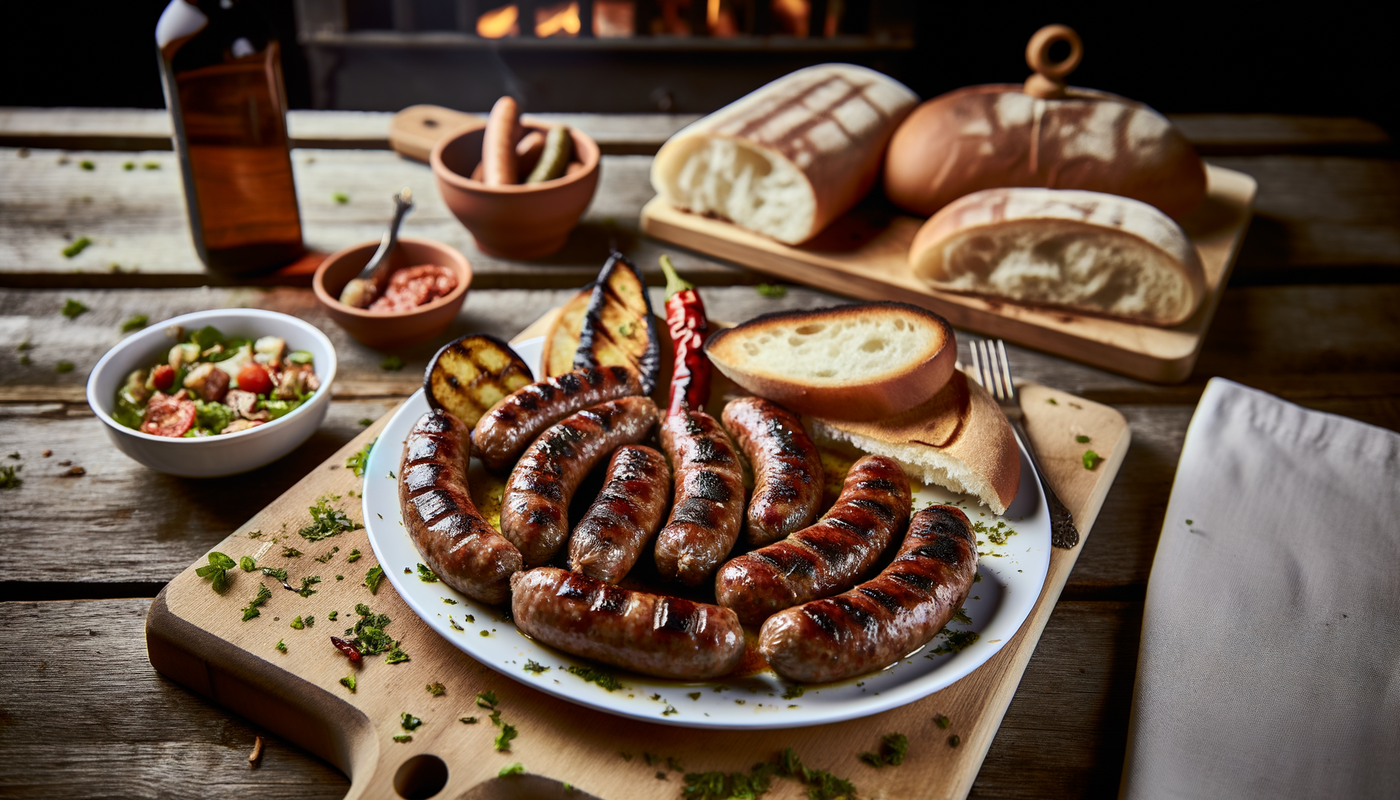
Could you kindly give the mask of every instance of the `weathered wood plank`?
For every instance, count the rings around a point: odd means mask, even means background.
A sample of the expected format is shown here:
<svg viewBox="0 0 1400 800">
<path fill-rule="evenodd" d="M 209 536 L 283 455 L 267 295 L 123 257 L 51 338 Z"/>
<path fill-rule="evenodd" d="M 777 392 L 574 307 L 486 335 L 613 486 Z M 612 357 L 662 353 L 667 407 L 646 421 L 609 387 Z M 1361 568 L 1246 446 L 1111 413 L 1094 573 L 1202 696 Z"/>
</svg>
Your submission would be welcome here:
<svg viewBox="0 0 1400 800">
<path fill-rule="evenodd" d="M 0 668 L 7 688 L 0 706 L 0 791 L 6 797 L 139 798 L 246 796 L 300 800 L 343 798 L 350 782 L 327 763 L 251 725 L 158 674 L 146 659 L 143 631 L 149 599 L 127 600 L 0 604 L 0 633 L 8 644 Z M 264 737 L 263 758 L 256 769 L 246 761 L 258 734 Z"/>
<path fill-rule="evenodd" d="M 143 623 L 149 599 L 119 600 L 0 604 L 0 629 L 6 641 L 26 643 L 0 660 L 0 677 L 11 690 L 0 704 L 0 747 L 8 756 L 0 766 L 0 785 L 20 796 L 42 794 L 79 798 L 118 796 L 144 798 L 222 794 L 282 798 L 340 798 L 349 782 L 321 760 L 265 734 L 262 766 L 250 770 L 245 759 L 259 730 L 165 679 L 150 667 L 144 650 Z M 1112 794 L 1120 772 L 1141 615 L 1141 604 L 1060 602 L 1048 624 L 974 786 L 973 797 L 1000 798 L 1099 796 Z M 679 797 L 679 784 L 673 781 L 661 797 Z M 931 742 L 915 746 L 948 746 Z"/>
</svg>

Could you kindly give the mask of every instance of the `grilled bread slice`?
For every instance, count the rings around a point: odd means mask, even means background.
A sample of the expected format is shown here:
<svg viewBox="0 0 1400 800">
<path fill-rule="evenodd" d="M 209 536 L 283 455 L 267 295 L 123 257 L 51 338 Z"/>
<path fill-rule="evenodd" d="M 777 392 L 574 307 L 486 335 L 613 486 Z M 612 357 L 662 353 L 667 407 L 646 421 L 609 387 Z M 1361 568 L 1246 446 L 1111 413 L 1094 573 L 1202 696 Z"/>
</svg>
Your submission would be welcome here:
<svg viewBox="0 0 1400 800">
<path fill-rule="evenodd" d="M 584 319 L 593 293 L 594 283 L 590 283 L 562 306 L 544 339 L 541 358 L 543 377 L 554 377 L 571 371 Z"/>
<path fill-rule="evenodd" d="M 773 313 L 712 335 L 704 349 L 715 366 L 730 380 L 752 393 L 771 400 L 800 413 L 835 419 L 872 420 L 903 412 L 933 397 L 950 380 L 957 354 L 955 336 L 947 321 L 935 313 L 905 303 L 861 303 L 811 311 Z"/>
<path fill-rule="evenodd" d="M 607 261 L 593 290 L 580 330 L 578 347 L 574 357 L 573 369 L 582 369 L 621 365 L 631 367 L 640 377 L 644 393 L 650 394 L 657 385 L 661 367 L 661 350 L 657 328 L 646 286 L 636 268 L 620 253 L 614 252 Z"/>
<path fill-rule="evenodd" d="M 482 415 L 502 399 L 534 381 L 530 368 L 505 341 L 486 334 L 472 334 L 443 346 L 430 362 L 425 374 L 424 387 L 430 407 L 447 411 L 460 419 L 469 429 L 475 426 Z"/>
</svg>

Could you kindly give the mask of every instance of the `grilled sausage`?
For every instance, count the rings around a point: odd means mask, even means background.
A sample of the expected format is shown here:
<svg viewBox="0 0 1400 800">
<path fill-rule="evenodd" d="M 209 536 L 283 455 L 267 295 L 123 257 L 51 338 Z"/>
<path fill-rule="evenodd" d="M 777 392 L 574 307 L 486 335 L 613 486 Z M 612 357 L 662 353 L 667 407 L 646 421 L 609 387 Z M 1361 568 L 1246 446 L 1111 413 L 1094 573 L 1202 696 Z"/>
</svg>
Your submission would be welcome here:
<svg viewBox="0 0 1400 800">
<path fill-rule="evenodd" d="M 502 534 L 519 548 L 526 565 L 535 566 L 549 561 L 564 543 L 569 533 L 569 507 L 572 496 L 584 478 L 599 461 L 621 445 L 635 443 L 647 435 L 657 420 L 658 411 L 653 401 L 645 397 L 626 397 L 597 405 L 573 414 L 547 430 L 528 448 L 508 478 L 502 498 L 501 527 Z"/>
<path fill-rule="evenodd" d="M 661 441 L 673 467 L 675 488 L 673 504 L 668 523 L 657 536 L 655 558 L 658 569 L 665 578 L 696 587 L 708 580 L 734 547 L 741 527 L 745 495 L 741 466 L 732 443 L 719 422 L 702 411 L 684 410 L 667 418 L 661 426 Z"/>
<path fill-rule="evenodd" d="M 532 637 L 566 652 L 643 674 L 678 680 L 704 680 L 722 676 L 736 669 L 745 650 L 743 631 L 733 612 L 714 605 L 620 588 L 590 577 L 547 566 L 515 575 L 512 579 L 512 612 L 517 628 Z"/>
<path fill-rule="evenodd" d="M 842 594 L 778 612 L 762 624 L 759 650 L 778 674 L 788 680 L 809 683 L 823 683 L 856 676 L 886 666 L 931 641 L 965 601 L 975 578 L 978 558 L 972 526 L 962 511 L 950 506 L 934 506 L 916 513 L 895 561 L 876 578 Z"/>
<path fill-rule="evenodd" d="M 749 545 L 757 547 L 772 543 L 812 524 L 818 516 L 823 493 L 824 473 L 819 453 L 796 415 L 779 405 L 763 398 L 747 397 L 728 403 L 722 414 L 723 425 L 749 462 L 753 471 L 754 487 L 746 515 L 745 539 Z"/>
<path fill-rule="evenodd" d="M 669 500 L 671 473 L 663 455 L 652 448 L 638 445 L 627 445 L 618 449 L 611 459 L 601 492 L 574 530 L 569 541 L 569 569 L 615 585 L 631 570 L 642 550 L 661 526 Z"/>
<path fill-rule="evenodd" d="M 871 455 L 861 458 L 851 467 L 836 503 L 817 523 L 783 540 L 735 558 L 723 566 L 716 579 L 717 603 L 735 610 L 742 622 L 755 625 L 782 609 L 851 589 L 908 523 L 912 500 L 909 480 L 899 465 L 889 457 Z"/>
<path fill-rule="evenodd" d="M 507 397 L 487 412 L 478 422 L 472 437 L 477 456 L 488 469 L 499 471 L 511 466 L 523 450 L 545 430 L 566 417 L 584 408 L 621 397 L 643 395 L 638 375 L 627 367 L 616 366 L 596 369 L 576 370 L 525 386 Z"/>
<path fill-rule="evenodd" d="M 479 515 L 471 499 L 466 476 L 471 444 L 468 429 L 455 415 L 436 409 L 421 416 L 406 438 L 399 473 L 400 504 L 405 526 L 426 564 L 448 585 L 470 597 L 490 604 L 502 603 L 509 595 L 508 577 L 524 567 L 520 551 Z"/>
</svg>

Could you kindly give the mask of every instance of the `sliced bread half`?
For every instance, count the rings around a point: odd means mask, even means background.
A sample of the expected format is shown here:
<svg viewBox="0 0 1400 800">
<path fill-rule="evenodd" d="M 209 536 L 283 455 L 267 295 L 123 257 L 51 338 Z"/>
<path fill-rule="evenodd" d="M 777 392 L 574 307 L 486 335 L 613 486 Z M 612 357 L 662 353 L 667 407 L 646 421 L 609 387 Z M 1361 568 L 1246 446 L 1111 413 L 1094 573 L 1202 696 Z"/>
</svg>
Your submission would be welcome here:
<svg viewBox="0 0 1400 800">
<path fill-rule="evenodd" d="M 902 303 L 864 303 L 811 311 L 771 313 L 712 335 L 704 350 L 722 373 L 744 389 L 800 413 L 837 419 L 876 420 L 911 408 L 933 397 L 947 382 L 954 369 L 956 354 L 955 334 L 945 319 L 930 311 Z"/>
<path fill-rule="evenodd" d="M 897 460 L 912 477 L 959 492 L 975 495 L 996 514 L 1003 514 L 1018 492 L 1021 474 L 1019 450 L 1009 422 L 986 390 L 956 370 L 943 389 L 934 397 L 915 408 L 879 421 L 859 422 L 817 417 L 808 417 L 806 427 L 817 441 L 846 443 L 866 453 L 886 456 Z"/>
</svg>

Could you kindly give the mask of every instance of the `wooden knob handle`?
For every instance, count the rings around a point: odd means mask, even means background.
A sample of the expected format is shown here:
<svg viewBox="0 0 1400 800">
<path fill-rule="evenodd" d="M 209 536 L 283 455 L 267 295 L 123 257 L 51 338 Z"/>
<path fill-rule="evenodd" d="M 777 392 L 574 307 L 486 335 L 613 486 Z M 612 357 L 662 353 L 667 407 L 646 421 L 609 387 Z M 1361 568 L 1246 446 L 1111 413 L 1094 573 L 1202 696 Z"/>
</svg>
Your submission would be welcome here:
<svg viewBox="0 0 1400 800">
<path fill-rule="evenodd" d="M 1044 98 L 1065 96 L 1065 78 L 1077 68 L 1083 58 L 1083 48 L 1081 39 L 1073 29 L 1064 25 L 1054 24 L 1043 27 L 1031 37 L 1026 50 L 1026 61 L 1035 73 L 1026 82 L 1025 93 Z M 1065 59 L 1055 62 L 1051 60 L 1050 53 L 1052 46 L 1060 42 L 1067 42 L 1070 47 L 1070 53 Z"/>
</svg>

